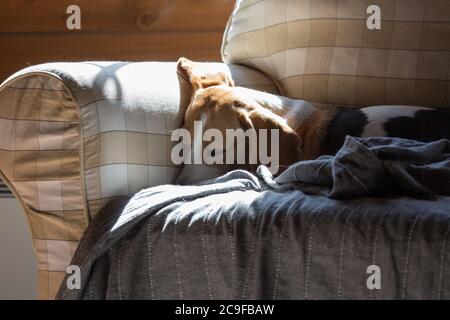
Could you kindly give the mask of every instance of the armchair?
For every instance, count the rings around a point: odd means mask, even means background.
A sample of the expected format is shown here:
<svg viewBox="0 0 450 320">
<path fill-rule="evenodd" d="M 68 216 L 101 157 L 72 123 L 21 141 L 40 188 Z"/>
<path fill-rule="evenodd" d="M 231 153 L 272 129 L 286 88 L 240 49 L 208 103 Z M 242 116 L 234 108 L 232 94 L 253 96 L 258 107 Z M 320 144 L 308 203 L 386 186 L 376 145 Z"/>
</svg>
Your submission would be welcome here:
<svg viewBox="0 0 450 320">
<path fill-rule="evenodd" d="M 114 197 L 132 194 L 142 188 L 171 182 L 178 169 L 170 163 L 170 132 L 181 124 L 183 111 L 189 100 L 190 85 L 177 75 L 174 63 L 83 62 L 79 63 L 50 63 L 27 68 L 11 76 L 0 86 L 0 175 L 21 203 L 29 221 L 38 262 L 40 299 L 54 297 L 77 245 L 89 221 Z M 366 8 L 363 1 L 330 1 L 326 0 L 304 1 L 260 1 L 238 0 L 225 32 L 222 49 L 223 64 L 210 64 L 210 68 L 218 68 L 231 73 L 238 85 L 308 100 L 324 107 L 329 105 L 364 106 L 379 104 L 399 104 L 450 107 L 450 45 L 448 34 L 450 23 L 450 6 L 447 0 L 423 1 L 372 1 L 380 6 L 383 13 L 381 30 L 366 29 Z"/>
<path fill-rule="evenodd" d="M 45 299 L 54 297 L 86 226 L 95 214 L 114 197 L 130 195 L 143 188 L 172 182 L 177 170 L 170 162 L 170 132 L 182 123 L 183 110 L 189 103 L 190 84 L 177 75 L 175 63 L 84 62 L 80 63 L 51 63 L 27 68 L 13 75 L 2 84 L 0 90 L 0 173 L 2 178 L 20 202 L 28 218 L 38 262 L 39 297 Z M 210 67 L 230 72 L 239 85 L 277 93 L 276 86 L 260 72 L 246 67 L 211 63 Z"/>
</svg>

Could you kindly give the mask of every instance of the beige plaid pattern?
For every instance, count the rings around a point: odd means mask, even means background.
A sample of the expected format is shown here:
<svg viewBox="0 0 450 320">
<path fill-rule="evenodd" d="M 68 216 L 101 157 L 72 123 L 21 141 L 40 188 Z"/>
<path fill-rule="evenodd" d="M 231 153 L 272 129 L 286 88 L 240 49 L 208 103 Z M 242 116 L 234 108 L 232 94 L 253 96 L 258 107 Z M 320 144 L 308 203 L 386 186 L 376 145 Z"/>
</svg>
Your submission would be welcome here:
<svg viewBox="0 0 450 320">
<path fill-rule="evenodd" d="M 177 77 L 175 63 L 66 63 L 35 66 L 19 72 L 8 79 L 0 88 L 0 179 L 4 180 L 21 202 L 28 217 L 38 264 L 39 298 L 54 298 L 80 239 L 89 221 L 108 202 L 117 197 L 130 195 L 144 188 L 171 182 L 178 170 L 170 161 L 171 145 L 170 137 L 171 131 L 179 127 L 182 120 L 183 110 L 189 103 L 190 84 Z M 213 68 L 232 73 L 238 84 L 252 88 L 277 93 L 277 89 L 272 81 L 257 71 L 243 67 L 211 64 Z"/>
<path fill-rule="evenodd" d="M 130 195 L 144 188 L 172 182 L 177 172 L 176 167 L 170 162 L 170 153 L 172 144 L 169 133 L 179 125 L 178 119 L 144 112 L 133 112 L 125 110 L 116 103 L 106 100 L 101 100 L 89 103 L 81 108 L 81 112 L 85 126 L 83 139 L 84 161 L 84 172 L 87 198 L 91 217 L 95 215 L 100 209 L 115 197 Z"/>
<path fill-rule="evenodd" d="M 80 173 L 80 138 L 79 113 L 71 97 L 61 81 L 51 76 L 43 74 L 31 74 L 26 77 L 20 77 L 3 85 L 0 90 L 0 166 L 2 178 L 21 201 L 26 213 L 31 229 L 33 242 L 38 262 L 39 298 L 47 298 L 54 296 L 78 243 L 87 222 L 84 206 Z"/>
<path fill-rule="evenodd" d="M 401 104 L 446 107 L 450 106 L 450 1 L 446 0 L 242 0 L 237 3 L 226 32 L 222 49 L 222 55 L 226 63 L 238 63 L 251 66 L 264 72 L 278 82 L 283 89 L 285 95 L 322 104 L 358 106 Z M 381 10 L 381 30 L 369 30 L 366 25 L 369 16 L 366 12 L 369 5 L 378 5 Z"/>
</svg>

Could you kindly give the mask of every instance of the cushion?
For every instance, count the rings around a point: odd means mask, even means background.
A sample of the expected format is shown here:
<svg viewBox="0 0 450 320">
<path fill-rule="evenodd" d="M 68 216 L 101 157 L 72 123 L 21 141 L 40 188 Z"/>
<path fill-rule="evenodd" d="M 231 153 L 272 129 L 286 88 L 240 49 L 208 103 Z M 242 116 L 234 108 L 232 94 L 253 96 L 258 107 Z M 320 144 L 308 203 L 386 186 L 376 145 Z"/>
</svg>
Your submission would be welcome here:
<svg viewBox="0 0 450 320">
<path fill-rule="evenodd" d="M 367 14 L 369 3 L 359 0 L 239 0 L 236 5 L 227 27 L 222 47 L 222 55 L 225 62 L 247 65 L 262 71 L 279 83 L 285 95 L 326 105 L 360 106 L 379 105 L 412 105 L 450 107 L 450 0 L 371 0 L 370 5 L 377 5 L 381 11 L 381 30 L 367 28 L 368 18 L 372 17 L 372 11 Z"/>
</svg>

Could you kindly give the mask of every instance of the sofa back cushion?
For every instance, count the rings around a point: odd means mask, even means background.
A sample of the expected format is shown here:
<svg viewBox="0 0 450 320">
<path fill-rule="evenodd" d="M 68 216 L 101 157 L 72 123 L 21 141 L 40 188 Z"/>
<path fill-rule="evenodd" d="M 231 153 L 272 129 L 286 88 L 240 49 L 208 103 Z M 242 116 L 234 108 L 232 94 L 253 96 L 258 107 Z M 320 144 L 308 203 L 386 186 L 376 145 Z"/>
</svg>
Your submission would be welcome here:
<svg viewBox="0 0 450 320">
<path fill-rule="evenodd" d="M 225 62 L 243 64 L 259 69 L 277 81 L 285 95 L 324 104 L 358 106 L 395 104 L 449 107 L 450 103 L 450 0 L 375 0 L 371 1 L 351 0 L 239 0 L 236 5 L 227 27 L 222 47 L 222 55 Z M 379 7 L 381 15 L 381 29 L 371 29 L 367 26 L 377 18 L 370 9 L 371 4 Z"/>
</svg>

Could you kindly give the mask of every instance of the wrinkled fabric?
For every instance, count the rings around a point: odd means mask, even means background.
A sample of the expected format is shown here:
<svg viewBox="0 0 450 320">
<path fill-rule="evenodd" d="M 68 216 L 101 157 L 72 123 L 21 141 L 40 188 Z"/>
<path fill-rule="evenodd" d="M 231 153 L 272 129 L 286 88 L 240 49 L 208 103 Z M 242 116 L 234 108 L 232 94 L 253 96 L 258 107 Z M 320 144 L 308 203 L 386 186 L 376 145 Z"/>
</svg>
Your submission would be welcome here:
<svg viewBox="0 0 450 320">
<path fill-rule="evenodd" d="M 336 156 L 295 164 L 274 180 L 265 167 L 260 167 L 256 176 L 244 171 L 235 171 L 197 186 L 181 186 L 167 185 L 143 190 L 133 197 L 120 199 L 107 207 L 91 222 L 71 263 L 81 267 L 81 289 L 68 289 L 69 274 L 57 294 L 59 299 L 450 299 L 450 255 L 448 241 L 450 230 L 450 199 L 445 178 L 450 172 L 447 140 L 425 144 L 399 139 L 363 139 L 349 138 Z M 380 288 L 371 287 L 373 265 L 378 271 Z M 398 192 L 391 195 L 389 188 Z"/>
<path fill-rule="evenodd" d="M 315 194 L 323 194 L 333 198 L 352 198 L 362 196 L 378 196 L 392 194 L 399 194 L 417 196 L 442 195 L 450 195 L 450 141 L 445 139 L 428 143 L 411 140 L 392 138 L 357 138 L 348 136 L 344 144 L 335 156 L 324 156 L 312 161 L 298 162 L 290 167 L 278 177 L 275 181 L 281 185 L 293 184 L 293 188 L 297 188 Z"/>
</svg>

